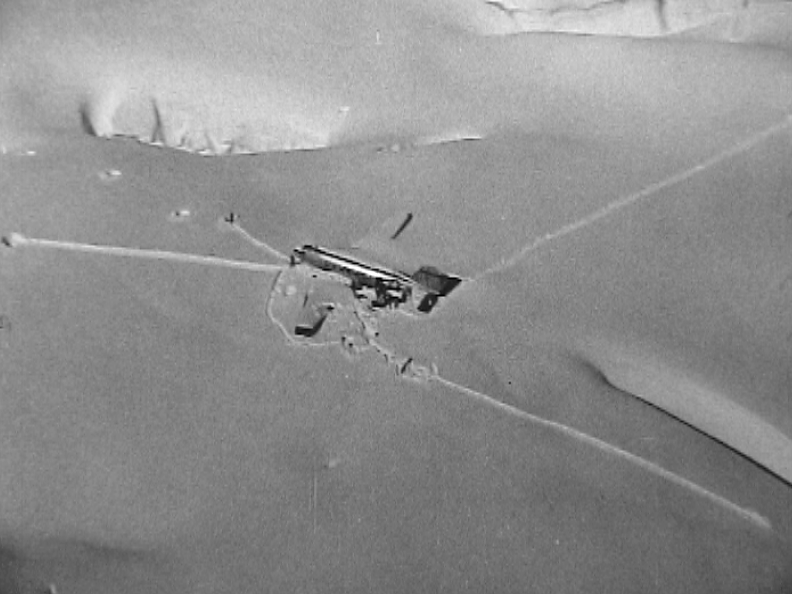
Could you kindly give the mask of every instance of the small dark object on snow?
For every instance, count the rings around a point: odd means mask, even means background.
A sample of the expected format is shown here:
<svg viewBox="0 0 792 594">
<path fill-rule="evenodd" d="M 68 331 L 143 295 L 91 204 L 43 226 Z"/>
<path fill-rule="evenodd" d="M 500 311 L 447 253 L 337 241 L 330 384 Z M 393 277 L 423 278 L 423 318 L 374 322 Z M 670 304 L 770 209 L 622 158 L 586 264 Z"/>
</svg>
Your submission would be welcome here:
<svg viewBox="0 0 792 594">
<path fill-rule="evenodd" d="M 409 224 L 412 221 L 413 217 L 412 213 L 408 213 L 405 219 L 399 227 L 391 237 L 392 241 L 398 238 L 398 237 L 405 229 Z"/>
<path fill-rule="evenodd" d="M 295 325 L 294 334 L 298 336 L 311 337 L 317 334 L 321 328 L 330 312 L 333 308 L 331 304 L 319 302 L 312 296 L 306 294 L 300 315 Z"/>
</svg>

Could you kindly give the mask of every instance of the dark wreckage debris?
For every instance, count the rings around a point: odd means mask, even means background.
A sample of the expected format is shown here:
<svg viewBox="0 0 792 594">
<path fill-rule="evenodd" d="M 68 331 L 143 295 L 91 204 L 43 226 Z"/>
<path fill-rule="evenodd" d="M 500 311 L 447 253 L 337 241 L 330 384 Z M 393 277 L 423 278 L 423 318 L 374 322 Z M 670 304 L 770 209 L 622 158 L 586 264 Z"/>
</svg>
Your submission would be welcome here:
<svg viewBox="0 0 792 594">
<path fill-rule="evenodd" d="M 448 296 L 461 282 L 460 278 L 447 274 L 432 266 L 421 266 L 411 273 L 395 270 L 346 251 L 328 249 L 313 245 L 304 245 L 292 251 L 290 265 L 283 269 L 276 279 L 267 304 L 268 316 L 283 332 L 292 345 L 309 346 L 338 345 L 347 356 L 355 357 L 364 352 L 374 353 L 384 358 L 400 377 L 423 381 L 437 372 L 432 360 L 416 359 L 408 344 L 381 330 L 391 329 L 395 319 L 386 315 L 396 311 L 416 317 L 429 314 L 442 298 Z"/>
<path fill-rule="evenodd" d="M 417 312 L 428 313 L 435 307 L 441 297 L 445 297 L 459 285 L 462 279 L 444 273 L 432 266 L 421 266 L 412 275 L 369 263 L 344 253 L 312 245 L 305 245 L 294 250 L 292 256 L 292 265 L 306 264 L 314 268 L 338 275 L 345 279 L 357 299 L 369 305 L 371 309 L 394 308 L 405 306 L 413 306 Z M 310 304 L 311 308 L 316 308 L 316 304 Z"/>
</svg>

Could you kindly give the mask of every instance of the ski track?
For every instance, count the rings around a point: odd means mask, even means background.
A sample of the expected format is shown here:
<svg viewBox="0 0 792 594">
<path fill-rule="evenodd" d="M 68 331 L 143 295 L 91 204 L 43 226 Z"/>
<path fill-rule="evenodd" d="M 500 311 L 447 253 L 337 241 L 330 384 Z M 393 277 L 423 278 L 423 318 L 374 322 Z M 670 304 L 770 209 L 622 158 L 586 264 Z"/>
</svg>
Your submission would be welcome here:
<svg viewBox="0 0 792 594">
<path fill-rule="evenodd" d="M 30 247 L 124 257 L 142 259 L 147 259 L 212 266 L 236 269 L 254 272 L 277 272 L 281 270 L 281 265 L 260 263 L 227 259 L 213 256 L 204 256 L 193 254 L 151 249 L 134 248 L 56 240 L 33 238 L 27 237 L 19 233 L 12 233 L 5 241 L 11 247 Z"/>
<path fill-rule="evenodd" d="M 766 129 L 761 131 L 692 167 L 646 187 L 625 197 L 615 200 L 604 207 L 574 222 L 565 225 L 554 231 L 537 238 L 511 256 L 479 274 L 477 279 L 500 272 L 515 265 L 532 252 L 546 244 L 576 232 L 602 220 L 615 213 L 635 203 L 648 198 L 660 191 L 673 186 L 689 179 L 711 167 L 729 158 L 737 156 L 768 138 L 791 127 L 792 123 L 792 114 L 781 121 Z"/>
<path fill-rule="evenodd" d="M 238 224 L 234 222 L 229 222 L 231 229 L 246 241 L 256 247 L 268 253 L 277 258 L 285 261 L 289 261 L 289 257 L 279 251 L 265 242 L 262 241 L 256 238 Z"/>
<path fill-rule="evenodd" d="M 760 529 L 772 530 L 769 520 L 753 510 L 744 508 L 696 483 L 639 456 L 562 423 L 537 416 L 441 376 L 435 365 L 425 379 L 436 382 L 460 394 L 517 419 L 543 427 L 595 448 L 608 455 L 617 457 L 631 463 L 657 477 L 670 482 L 695 495 L 702 497 Z M 19 233 L 13 233 L 2 240 L 4 244 L 12 248 L 36 248 L 134 258 L 223 267 L 252 272 L 275 273 L 265 308 L 267 317 L 278 327 L 291 347 L 304 345 L 292 337 L 289 331 L 271 312 L 272 299 L 276 284 L 286 265 L 266 264 L 175 252 L 84 243 L 27 237 Z M 542 243 L 590 224 L 619 208 L 648 195 L 648 190 L 612 205 L 580 221 L 544 238 Z M 247 239 L 276 255 L 282 255 L 235 225 L 236 229 Z M 702 165 L 662 183 L 668 185 L 705 168 L 707 164 Z M 762 138 L 790 125 L 789 121 L 761 134 Z M 761 137 L 757 136 L 750 141 L 754 144 Z"/>
<path fill-rule="evenodd" d="M 451 389 L 468 396 L 486 405 L 497 409 L 509 415 L 549 429 L 595 448 L 603 452 L 626 460 L 660 478 L 671 482 L 680 487 L 706 499 L 726 510 L 735 514 L 759 528 L 766 530 L 772 529 L 769 520 L 755 511 L 744 508 L 694 482 L 639 456 L 564 424 L 537 416 L 498 400 L 486 394 L 456 383 L 439 375 L 433 375 L 431 379 Z"/>
</svg>

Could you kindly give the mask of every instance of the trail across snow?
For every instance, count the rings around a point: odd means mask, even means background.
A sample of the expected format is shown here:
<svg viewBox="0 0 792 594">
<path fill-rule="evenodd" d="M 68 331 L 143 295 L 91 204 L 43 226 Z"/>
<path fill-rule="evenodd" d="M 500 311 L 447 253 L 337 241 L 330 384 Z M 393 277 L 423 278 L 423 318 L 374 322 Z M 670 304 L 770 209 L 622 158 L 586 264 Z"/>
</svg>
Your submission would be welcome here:
<svg viewBox="0 0 792 594">
<path fill-rule="evenodd" d="M 744 508 L 698 484 L 637 455 L 562 423 L 535 415 L 500 401 L 486 394 L 455 382 L 442 376 L 433 364 L 426 372 L 418 375 L 419 379 L 436 382 L 457 393 L 514 418 L 519 419 L 532 425 L 540 426 L 592 447 L 607 455 L 622 459 L 661 479 L 669 482 L 699 497 L 703 497 L 724 510 L 735 515 L 759 529 L 768 530 L 772 528 L 768 519 L 752 510 Z M 4 238 L 3 243 L 10 248 L 25 248 L 42 249 L 130 258 L 136 258 L 223 267 L 251 272 L 281 274 L 288 265 L 258 263 L 176 252 L 104 245 L 29 237 L 15 232 Z M 606 209 L 570 227 L 569 231 L 555 233 L 553 237 L 563 235 L 597 220 L 609 213 L 640 198 L 639 196 Z M 237 231 L 246 239 L 278 256 L 283 256 L 265 243 L 255 239 L 240 227 Z M 271 296 L 267 305 L 268 318 L 289 338 L 289 344 L 294 345 L 287 328 L 270 313 Z M 749 140 L 754 144 L 759 138 L 789 127 L 790 119 Z M 385 348 L 368 335 L 367 340 L 378 353 L 383 354 Z M 737 151 L 736 147 L 717 157 L 721 159 Z M 392 360 L 399 362 L 406 359 L 389 352 Z M 705 164 L 690 171 L 694 172 L 709 165 Z"/>
</svg>

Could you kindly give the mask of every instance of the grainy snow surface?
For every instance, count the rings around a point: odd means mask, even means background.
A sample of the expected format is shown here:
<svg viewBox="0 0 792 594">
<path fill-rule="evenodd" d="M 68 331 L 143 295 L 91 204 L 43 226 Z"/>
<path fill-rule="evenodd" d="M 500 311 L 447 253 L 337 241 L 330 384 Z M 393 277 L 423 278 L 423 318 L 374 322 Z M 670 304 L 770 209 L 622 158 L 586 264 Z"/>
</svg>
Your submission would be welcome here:
<svg viewBox="0 0 792 594">
<path fill-rule="evenodd" d="M 0 492 L 0 593 L 82 592 L 785 592 L 792 588 L 792 135 L 792 80 L 787 3 L 434 2 L 110 2 L 10 2 L 0 5 Z M 288 263 L 292 249 L 309 243 L 342 250 L 384 269 L 407 272 L 428 264 L 463 280 L 429 315 L 406 307 L 372 310 L 338 277 Z M 294 333 L 305 304 L 319 304 L 328 317 L 313 337 Z M 545 31 L 565 30 L 574 15 L 578 34 L 525 33 L 529 11 Z M 411 223 L 391 239 L 409 212 Z"/>
</svg>

